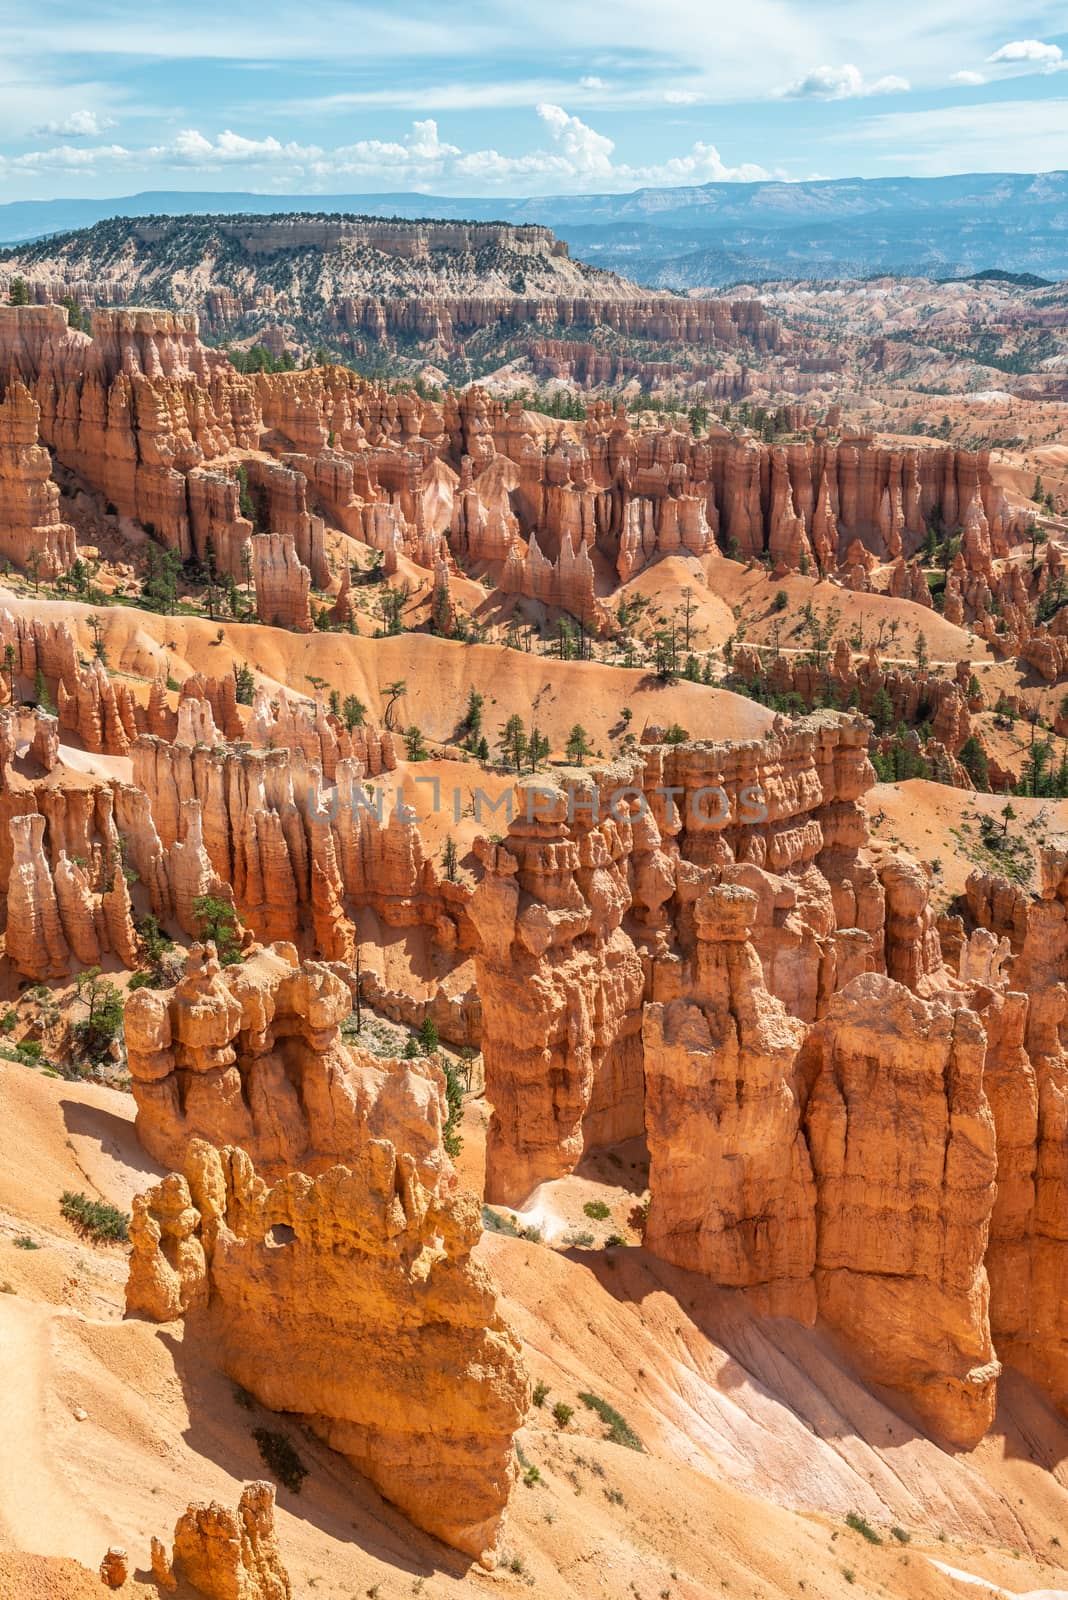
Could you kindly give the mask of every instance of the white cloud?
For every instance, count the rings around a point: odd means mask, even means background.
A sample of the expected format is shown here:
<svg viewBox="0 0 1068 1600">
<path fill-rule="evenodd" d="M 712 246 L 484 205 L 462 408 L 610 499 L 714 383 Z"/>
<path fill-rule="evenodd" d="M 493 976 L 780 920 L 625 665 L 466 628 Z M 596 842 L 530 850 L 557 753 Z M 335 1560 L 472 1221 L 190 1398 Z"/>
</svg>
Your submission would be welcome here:
<svg viewBox="0 0 1068 1600">
<path fill-rule="evenodd" d="M 877 146 L 877 160 L 891 170 L 905 170 L 919 176 L 945 175 L 965 171 L 1041 173 L 1061 169 L 1068 163 L 1068 98 L 1005 101 L 976 105 L 957 102 L 926 111 L 886 113 L 869 118 L 848 132 L 849 143 L 869 142 Z"/>
<path fill-rule="evenodd" d="M 116 143 L 108 146 L 96 147 L 66 145 L 27 153 L 11 158 L 0 157 L 0 170 L 23 171 L 57 170 L 68 171 L 86 171 L 101 166 L 120 166 L 129 164 L 137 159 L 137 154 Z"/>
<path fill-rule="evenodd" d="M 580 79 L 580 86 L 585 89 L 590 90 L 603 90 L 608 88 L 607 82 L 599 76 L 585 76 Z"/>
<path fill-rule="evenodd" d="M 981 73 L 970 70 L 962 70 L 951 74 L 950 82 L 963 86 L 977 86 L 985 83 L 987 78 Z"/>
<path fill-rule="evenodd" d="M 663 98 L 667 104 L 678 105 L 690 105 L 698 103 L 701 97 L 697 92 L 686 90 L 665 90 Z"/>
<path fill-rule="evenodd" d="M 871 81 L 865 80 L 860 70 L 852 62 L 836 67 L 823 65 L 813 69 L 804 76 L 781 91 L 781 97 L 788 98 L 846 99 L 910 91 L 909 81 L 896 75 L 887 75 Z"/>
<path fill-rule="evenodd" d="M 1056 65 L 1062 61 L 1062 51 L 1058 46 L 1033 39 L 1008 42 L 986 58 L 988 62 L 994 64 L 1005 64 L 1028 63 L 1043 65 L 1048 68 Z"/>
<path fill-rule="evenodd" d="M 576 174 L 602 175 L 611 174 L 614 141 L 596 131 L 554 103 L 543 102 L 537 106 L 538 115 L 546 125 L 554 142 L 561 150 Z"/>
<path fill-rule="evenodd" d="M 65 137 L 97 137 L 116 125 L 115 119 L 88 109 L 80 109 L 62 119 L 49 121 L 34 127 L 31 131 L 34 136 L 47 135 Z"/>
<path fill-rule="evenodd" d="M 716 146 L 698 140 L 689 151 L 649 165 L 632 165 L 616 160 L 615 142 L 555 102 L 542 102 L 536 109 L 548 136 L 547 146 L 507 155 L 492 148 L 466 151 L 442 139 L 435 119 L 418 120 L 400 140 L 364 140 L 331 148 L 282 140 L 273 135 L 251 138 L 228 129 L 210 136 L 195 128 L 185 128 L 167 143 L 133 151 L 123 146 L 60 146 L 0 160 L 0 173 L 49 169 L 88 172 L 136 166 L 200 170 L 241 169 L 272 190 L 307 188 L 318 193 L 343 180 L 356 179 L 371 186 L 430 185 L 442 192 L 487 189 L 619 190 L 643 185 L 703 183 L 713 181 L 756 181 L 769 175 L 757 164 L 727 165 Z"/>
</svg>

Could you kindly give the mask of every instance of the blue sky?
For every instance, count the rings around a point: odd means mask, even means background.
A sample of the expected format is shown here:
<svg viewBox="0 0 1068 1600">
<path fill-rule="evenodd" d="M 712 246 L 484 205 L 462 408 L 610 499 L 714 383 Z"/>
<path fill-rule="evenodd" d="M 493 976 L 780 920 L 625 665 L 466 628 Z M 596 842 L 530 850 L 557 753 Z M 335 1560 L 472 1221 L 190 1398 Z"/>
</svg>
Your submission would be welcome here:
<svg viewBox="0 0 1068 1600">
<path fill-rule="evenodd" d="M 404 0 L 403 8 L 328 0 L 314 5 L 242 0 L 223 8 L 203 0 L 91 3 L 52 0 L 18 8 L 9 0 L 0 10 L 0 199 L 122 195 L 148 188 L 344 193 L 417 189 L 438 194 L 511 195 L 614 190 L 725 179 L 835 177 L 1068 168 L 1068 4 L 992 5 L 986 0 L 899 0 L 893 5 L 862 0 L 627 0 L 495 0 Z"/>
</svg>

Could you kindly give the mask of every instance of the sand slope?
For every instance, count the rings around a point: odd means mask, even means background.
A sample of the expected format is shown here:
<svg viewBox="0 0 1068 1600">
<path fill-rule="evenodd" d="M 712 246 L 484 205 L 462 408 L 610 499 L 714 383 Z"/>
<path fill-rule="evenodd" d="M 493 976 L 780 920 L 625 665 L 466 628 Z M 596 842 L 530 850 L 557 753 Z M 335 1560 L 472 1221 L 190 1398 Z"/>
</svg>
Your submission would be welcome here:
<svg viewBox="0 0 1068 1600">
<path fill-rule="evenodd" d="M 631 1250 L 550 1252 L 546 1247 L 488 1235 L 479 1249 L 498 1276 L 533 1372 L 550 1390 L 519 1438 L 525 1461 L 538 1466 L 541 1482 L 516 1488 L 506 1542 L 511 1565 L 489 1578 L 410 1526 L 338 1460 L 291 1422 L 246 1409 L 180 1328 L 121 1321 L 124 1254 L 79 1242 L 58 1214 L 58 1191 L 76 1186 L 123 1203 L 147 1174 L 131 1133 L 132 1100 L 116 1092 L 64 1082 L 0 1063 L 0 1280 L 16 1292 L 0 1294 L 0 1353 L 22 1381 L 0 1401 L 0 1459 L 20 1466 L 0 1476 L 0 1549 L 76 1558 L 94 1571 L 108 1543 L 123 1543 L 143 1578 L 151 1533 L 166 1534 L 189 1499 L 214 1495 L 234 1502 L 241 1482 L 262 1472 L 250 1429 L 259 1423 L 287 1430 L 311 1471 L 302 1496 L 279 1493 L 279 1535 L 298 1596 L 348 1600 L 378 1583 L 380 1595 L 435 1594 L 487 1587 L 557 1596 L 799 1596 L 878 1594 L 943 1597 L 961 1593 L 959 1581 L 932 1566 L 926 1554 L 1016 1592 L 1068 1586 L 1054 1537 L 1068 1515 L 1068 1431 L 1024 1382 L 1008 1380 L 998 1428 L 971 1457 L 949 1457 L 861 1388 L 824 1335 L 785 1323 L 756 1324 L 737 1300 Z M 593 1391 L 616 1405 L 646 1445 L 642 1454 L 607 1441 L 578 1391 Z M 4 1600 L 83 1594 L 80 1587 L 45 1587 L 39 1571 L 10 1561 L 0 1571 Z M 909 1529 L 911 1543 L 871 1545 L 843 1525 L 848 1509 Z M 549 1409 L 561 1398 L 576 1414 L 563 1432 Z M 16 1250 L 13 1238 L 28 1232 L 42 1248 Z"/>
</svg>

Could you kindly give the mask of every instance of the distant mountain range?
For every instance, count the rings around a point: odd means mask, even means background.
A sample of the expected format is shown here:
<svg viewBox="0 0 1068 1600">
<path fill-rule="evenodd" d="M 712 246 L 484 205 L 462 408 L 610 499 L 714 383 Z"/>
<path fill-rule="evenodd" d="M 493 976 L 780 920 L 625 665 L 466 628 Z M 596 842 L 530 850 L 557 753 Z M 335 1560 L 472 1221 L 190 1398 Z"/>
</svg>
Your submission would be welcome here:
<svg viewBox="0 0 1068 1600">
<path fill-rule="evenodd" d="M 547 224 L 568 240 L 574 255 L 658 289 L 684 289 L 786 278 L 862 277 L 881 274 L 956 277 L 991 269 L 1060 279 L 1068 277 L 1068 171 L 1042 174 L 976 174 L 937 178 L 842 179 L 806 182 L 716 183 L 691 187 L 639 189 L 631 193 L 551 196 L 516 199 L 446 198 L 418 193 L 280 196 L 271 194 L 152 191 L 122 198 L 11 202 L 0 206 L 0 241 L 10 245 L 89 226 L 110 217 L 223 213 L 266 214 L 336 211 L 380 217 L 492 220 Z"/>
</svg>

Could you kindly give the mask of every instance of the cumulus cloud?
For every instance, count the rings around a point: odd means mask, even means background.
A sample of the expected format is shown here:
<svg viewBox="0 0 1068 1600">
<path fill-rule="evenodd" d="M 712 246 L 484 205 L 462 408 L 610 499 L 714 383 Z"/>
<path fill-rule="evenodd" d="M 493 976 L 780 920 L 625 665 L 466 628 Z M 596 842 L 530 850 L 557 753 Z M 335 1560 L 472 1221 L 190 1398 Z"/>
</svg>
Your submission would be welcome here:
<svg viewBox="0 0 1068 1600">
<path fill-rule="evenodd" d="M 82 109 L 75 111 L 62 119 L 49 121 L 34 127 L 31 131 L 34 136 L 79 137 L 98 137 L 117 124 L 114 119 L 91 110 Z"/>
<path fill-rule="evenodd" d="M 1063 59 L 1061 48 L 1056 45 L 1033 39 L 1008 42 L 986 58 L 988 62 L 994 64 L 1036 64 L 1049 68 L 1058 65 Z"/>
<path fill-rule="evenodd" d="M 612 172 L 612 154 L 615 148 L 614 141 L 591 128 L 577 117 L 570 115 L 560 105 L 544 102 L 537 106 L 538 115 L 546 125 L 554 142 L 577 174 L 606 175 Z"/>
<path fill-rule="evenodd" d="M 715 146 L 698 140 L 688 152 L 648 165 L 630 165 L 616 160 L 614 141 L 554 102 L 545 101 L 536 110 L 547 137 L 545 146 L 510 155 L 491 148 L 466 151 L 442 138 L 435 119 L 417 120 L 400 140 L 369 139 L 330 148 L 281 140 L 273 135 L 252 138 L 227 129 L 212 135 L 195 128 L 182 129 L 167 143 L 133 151 L 119 145 L 63 145 L 0 161 L 0 172 L 51 168 L 84 171 L 142 165 L 209 171 L 236 167 L 255 174 L 273 189 L 305 187 L 321 192 L 345 178 L 369 183 L 433 185 L 443 190 L 547 187 L 621 189 L 644 184 L 670 184 L 760 180 L 769 174 L 756 164 L 728 165 Z"/>
<path fill-rule="evenodd" d="M 96 147 L 67 145 L 29 152 L 15 157 L 0 158 L 0 171 L 41 171 L 48 170 L 84 172 L 102 166 L 125 166 L 136 160 L 137 154 L 118 144 Z"/>
<path fill-rule="evenodd" d="M 603 90 L 608 88 L 607 82 L 603 79 L 597 76 L 590 75 L 580 78 L 580 86 L 585 89 L 590 90 Z"/>
<path fill-rule="evenodd" d="M 977 86 L 985 83 L 987 78 L 981 73 L 970 70 L 962 70 L 951 74 L 950 82 L 964 86 Z"/>
<path fill-rule="evenodd" d="M 897 75 L 887 75 L 874 80 L 865 80 L 861 72 L 854 64 L 847 63 L 835 67 L 824 65 L 815 68 L 781 92 L 783 98 L 847 99 L 894 93 L 909 92 L 909 81 Z"/>
</svg>

